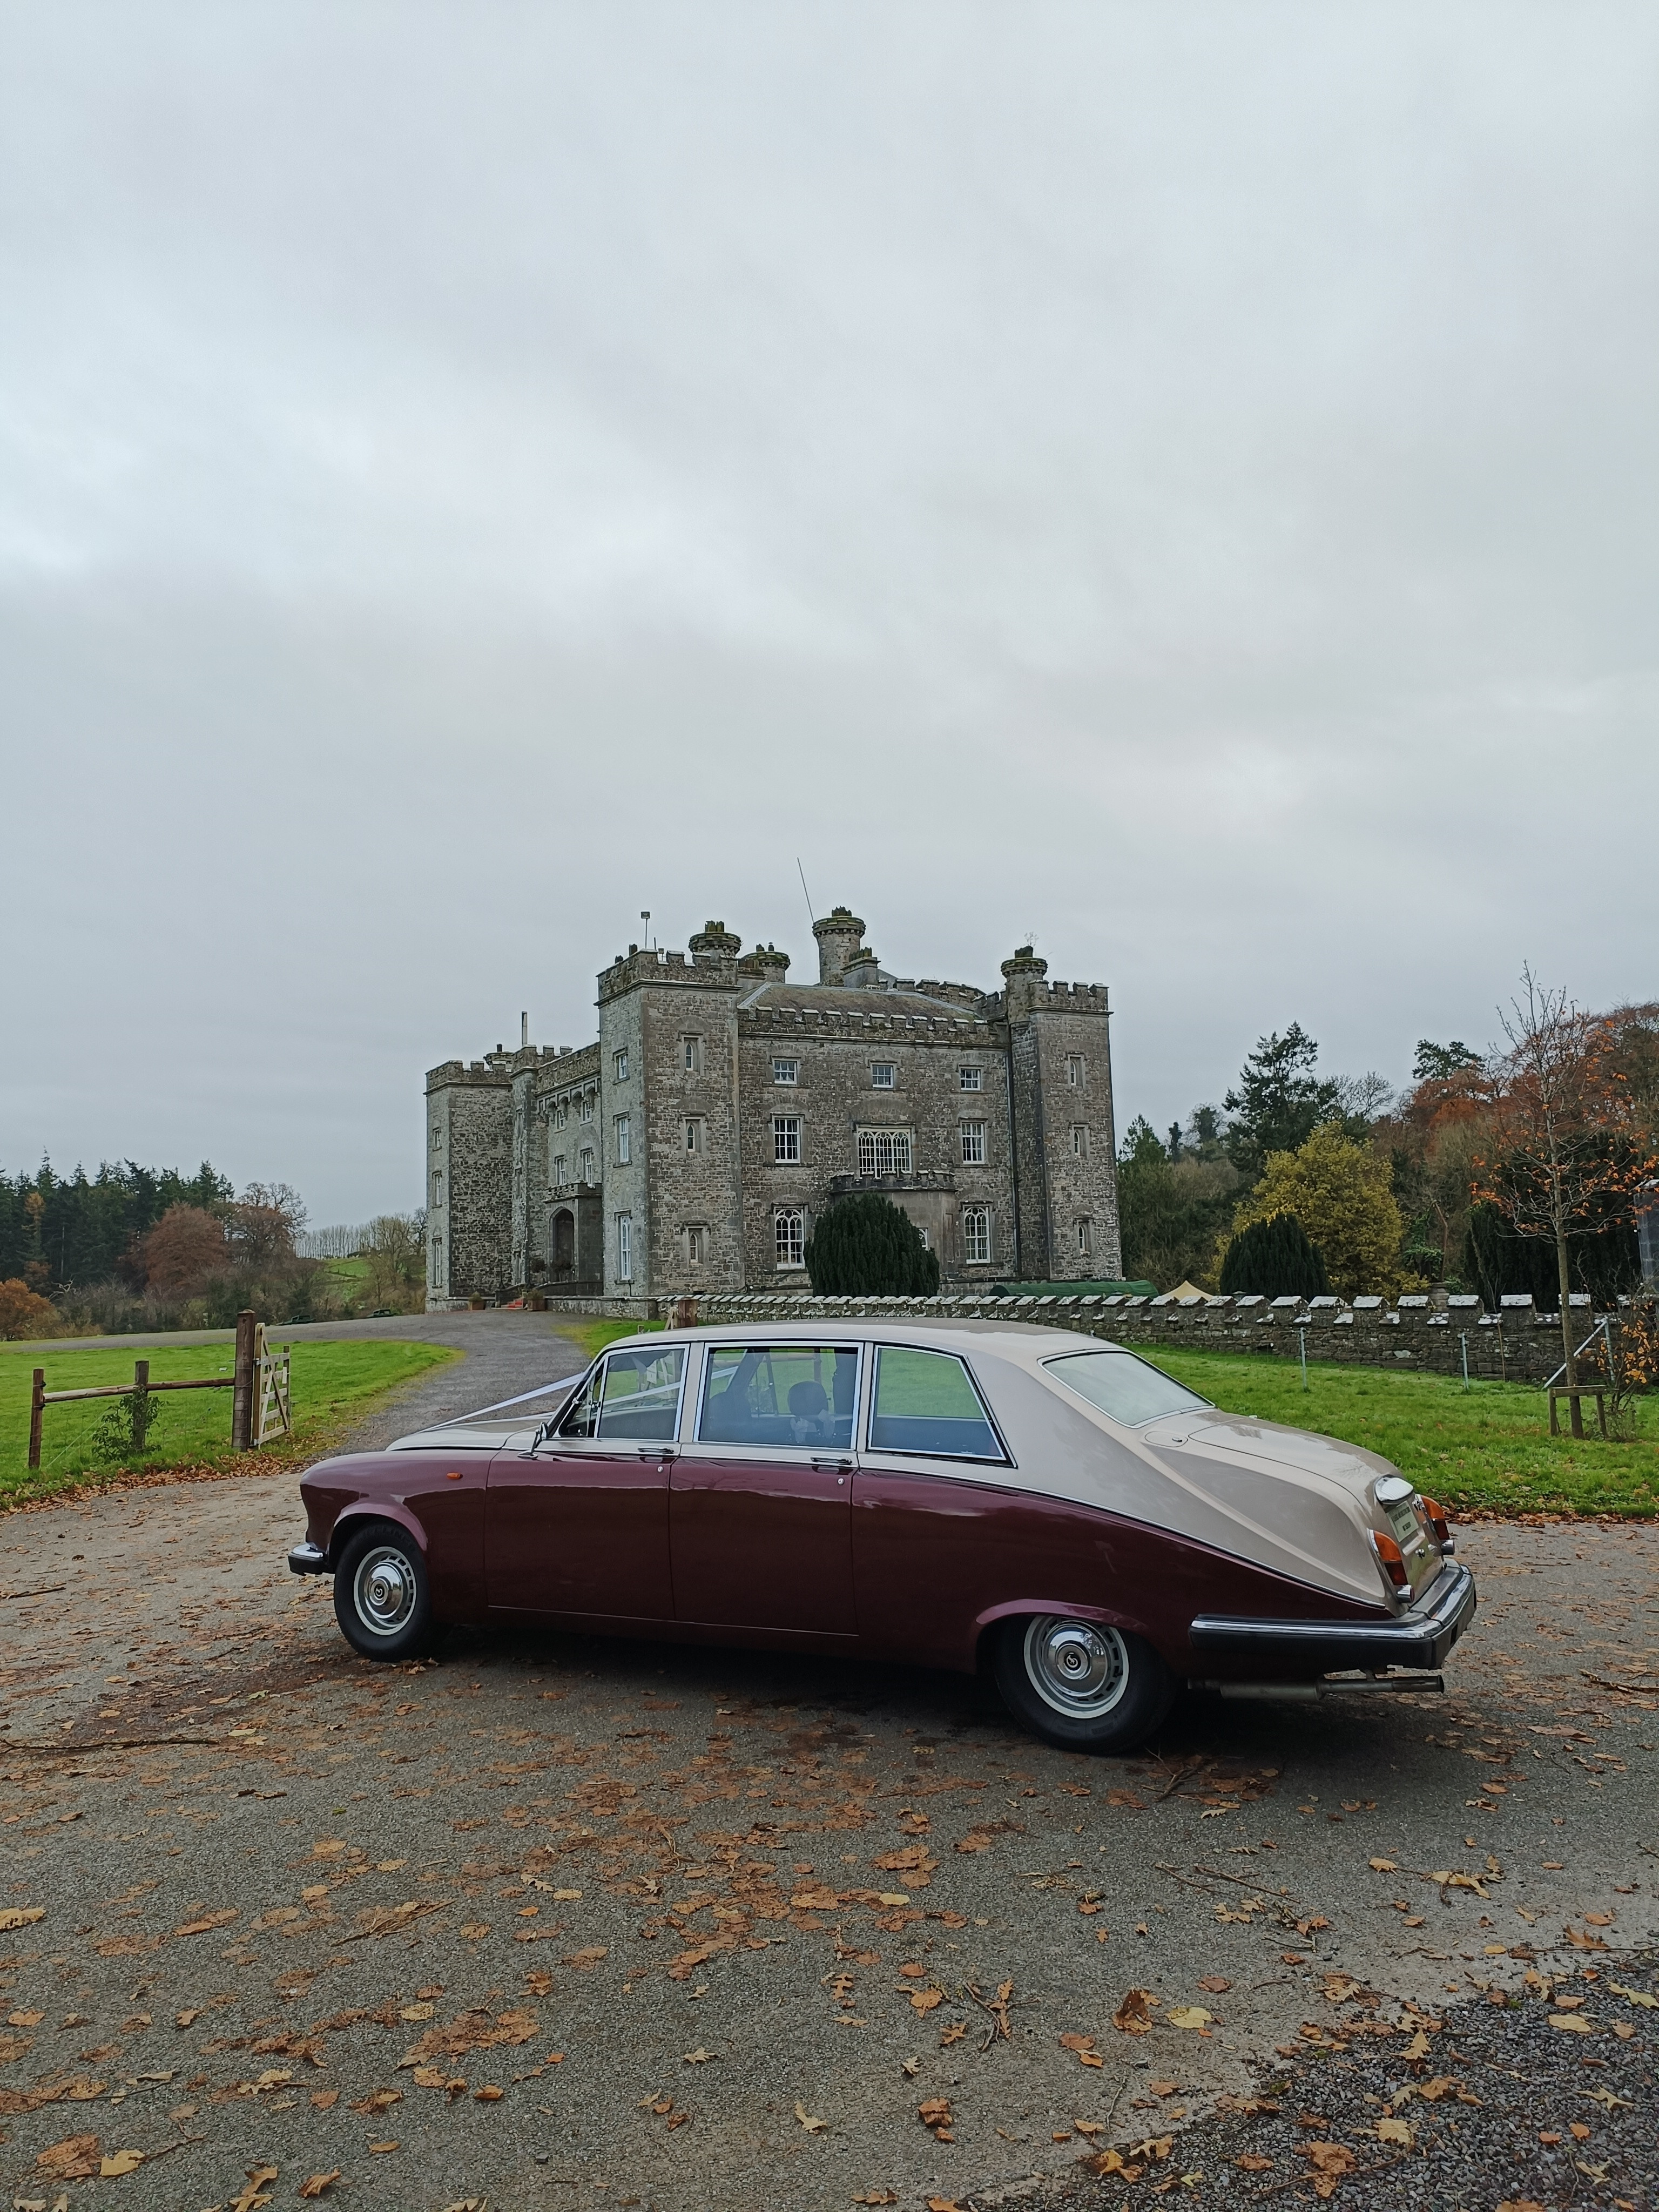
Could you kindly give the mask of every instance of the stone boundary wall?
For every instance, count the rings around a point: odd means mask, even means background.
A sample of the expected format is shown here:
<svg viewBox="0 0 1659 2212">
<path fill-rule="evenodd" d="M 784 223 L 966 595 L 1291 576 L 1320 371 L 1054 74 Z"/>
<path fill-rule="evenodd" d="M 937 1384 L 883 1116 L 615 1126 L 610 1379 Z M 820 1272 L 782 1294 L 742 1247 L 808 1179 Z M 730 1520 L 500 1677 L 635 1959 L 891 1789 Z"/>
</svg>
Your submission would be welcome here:
<svg viewBox="0 0 1659 2212">
<path fill-rule="evenodd" d="M 1461 1376 L 1466 1355 L 1469 1376 L 1541 1384 L 1562 1364 L 1559 1315 L 1537 1310 L 1530 1296 L 1504 1297 L 1499 1313 L 1487 1313 L 1475 1297 L 1455 1297 L 1437 1307 L 1426 1297 L 1406 1297 L 1393 1305 L 1381 1297 L 1358 1297 L 1350 1305 L 1336 1298 L 1187 1297 L 1115 1295 L 868 1299 L 732 1294 L 696 1298 L 694 1324 L 854 1318 L 1006 1321 L 1069 1328 L 1156 1356 L 1159 1348 L 1184 1346 L 1297 1358 L 1303 1332 L 1310 1358 Z M 1574 1296 L 1575 1342 L 1581 1342 L 1605 1319 L 1617 1343 L 1618 1316 L 1593 1315 L 1587 1299 Z M 676 1308 L 663 1301 L 672 1324 Z"/>
</svg>

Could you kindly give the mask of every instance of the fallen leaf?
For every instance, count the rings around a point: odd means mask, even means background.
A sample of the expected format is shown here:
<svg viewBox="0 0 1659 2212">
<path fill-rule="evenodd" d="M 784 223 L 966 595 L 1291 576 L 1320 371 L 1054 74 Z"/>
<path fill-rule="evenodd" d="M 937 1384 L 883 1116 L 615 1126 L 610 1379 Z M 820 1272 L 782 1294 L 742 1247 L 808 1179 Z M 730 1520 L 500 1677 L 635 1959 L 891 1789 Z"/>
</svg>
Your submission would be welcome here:
<svg viewBox="0 0 1659 2212">
<path fill-rule="evenodd" d="M 796 2100 L 794 2106 L 795 2116 L 805 2130 L 811 2134 L 826 2131 L 829 2124 L 821 2118 L 808 2113 L 801 2101 Z"/>
<path fill-rule="evenodd" d="M 1659 2008 L 1659 1998 L 1649 1993 L 1635 1990 L 1621 1984 L 1610 1981 L 1606 1985 L 1611 1992 L 1625 1997 L 1634 2005 L 1650 2009 Z"/>
<path fill-rule="evenodd" d="M 592 1971 L 608 1954 L 608 1948 L 604 1946 L 589 1946 L 565 1957 L 562 1961 L 566 1966 L 580 1971 Z"/>
<path fill-rule="evenodd" d="M 1143 1988 L 1131 1988 L 1126 1993 L 1113 2017 L 1113 2025 L 1122 2033 L 1140 2034 L 1149 2032 L 1153 2025 L 1151 2015 L 1151 2008 L 1154 2002 L 1150 1992 Z"/>
<path fill-rule="evenodd" d="M 400 2010 L 399 2018 L 407 2022 L 416 2022 L 427 2021 L 434 2017 L 435 2008 L 431 2002 L 410 2004 Z"/>
<path fill-rule="evenodd" d="M 1231 1979 L 1219 1974 L 1202 1977 L 1196 1985 L 1209 1993 L 1220 1994 L 1227 1992 L 1232 1986 Z"/>
<path fill-rule="evenodd" d="M 313 2200 L 321 2198 L 340 2177 L 341 2169 L 335 2169 L 326 2172 L 314 2173 L 301 2185 L 298 2193 L 301 2199 Z"/>
<path fill-rule="evenodd" d="M 270 2203 L 268 2185 L 278 2179 L 279 2170 L 270 2166 L 247 2170 L 247 2185 L 232 2206 L 232 2212 L 257 2212 L 257 2209 Z"/>
<path fill-rule="evenodd" d="M 120 2178 L 135 2172 L 143 2162 L 144 2154 L 136 2149 L 129 2148 L 102 2157 L 99 2168 L 99 2178 Z"/>
<path fill-rule="evenodd" d="M 1376 2134 L 1380 2141 L 1400 2145 L 1408 2148 L 1412 2148 L 1415 2141 L 1414 2132 L 1407 2123 L 1396 2118 L 1388 2117 L 1376 2122 Z"/>
<path fill-rule="evenodd" d="M 1369 1862 L 1370 1867 L 1374 1870 L 1380 1872 L 1395 1872 L 1400 1870 L 1397 1863 L 1389 1858 L 1378 1856 L 1371 1858 Z"/>
<path fill-rule="evenodd" d="M 337 2088 L 332 2088 L 313 2093 L 309 2100 L 313 2106 L 320 2110 L 330 2110 L 338 2101 L 341 2093 Z"/>
<path fill-rule="evenodd" d="M 701 2046 L 696 2051 L 690 2053 L 683 2054 L 684 2063 L 696 2064 L 708 2062 L 714 2055 Z"/>
<path fill-rule="evenodd" d="M 486 2083 L 473 2093 L 474 2100 L 483 2103 L 490 2103 L 501 2100 L 505 2093 L 501 2087 L 495 2084 Z"/>
<path fill-rule="evenodd" d="M 402 2092 L 387 2088 L 379 2088 L 360 2100 L 353 2101 L 349 2109 L 375 2117 L 387 2110 L 397 2102 L 402 2100 Z"/>
<path fill-rule="evenodd" d="M 1407 2061 L 1413 2062 L 1425 2060 L 1430 2056 L 1431 2045 L 1426 2032 L 1419 2028 L 1404 2048 L 1402 2055 Z"/>
<path fill-rule="evenodd" d="M 1206 2008 L 1198 2006 L 1175 2008 L 1166 2014 L 1166 2022 L 1178 2028 L 1201 2032 L 1208 2027 L 1213 2016 Z"/>
<path fill-rule="evenodd" d="M 877 1900 L 879 1905 L 890 1908 L 908 1905 L 911 1900 L 908 1893 L 878 1893 Z"/>
<path fill-rule="evenodd" d="M 909 1991 L 909 2002 L 913 2008 L 920 2014 L 925 2014 L 944 2002 L 944 1991 L 933 1987 Z"/>
<path fill-rule="evenodd" d="M 1260 2154 L 1246 2153 L 1237 2156 L 1233 2163 L 1246 2171 L 1257 2172 L 1269 2170 L 1275 2165 L 1273 2158 Z"/>
<path fill-rule="evenodd" d="M 40 2025 L 45 2016 L 43 2013 L 37 2011 L 15 2011 L 8 2015 L 8 2025 L 17 2027 L 30 2028 Z"/>
<path fill-rule="evenodd" d="M 400 2148 L 398 2142 L 394 2140 L 372 2142 L 367 2146 L 371 2154 L 379 2155 L 394 2153 Z"/>
<path fill-rule="evenodd" d="M 458 1933 L 465 1939 L 477 1940 L 488 1936 L 490 1931 L 489 1923 L 472 1922 L 461 1924 Z"/>
<path fill-rule="evenodd" d="M 1581 2014 L 1556 2012 L 1547 2015 L 1549 2025 L 1559 2030 L 1583 2034 L 1593 2034 L 1594 2029 L 1591 2021 Z"/>
<path fill-rule="evenodd" d="M 38 2154 L 34 2163 L 45 2172 L 60 2180 L 88 2178 L 98 2172 L 100 2162 L 100 2139 L 93 2133 L 64 2139 Z"/>
</svg>

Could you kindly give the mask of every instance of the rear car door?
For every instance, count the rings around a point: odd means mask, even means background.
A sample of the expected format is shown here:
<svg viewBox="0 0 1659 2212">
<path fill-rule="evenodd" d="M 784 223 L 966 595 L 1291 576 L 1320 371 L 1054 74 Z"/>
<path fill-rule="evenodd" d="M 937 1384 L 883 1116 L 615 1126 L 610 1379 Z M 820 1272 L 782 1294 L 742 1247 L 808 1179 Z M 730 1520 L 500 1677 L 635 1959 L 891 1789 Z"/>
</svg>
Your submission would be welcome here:
<svg viewBox="0 0 1659 2212">
<path fill-rule="evenodd" d="M 672 1556 L 677 1617 L 684 1623 L 851 1638 L 856 1632 L 849 1523 L 861 1358 L 856 1343 L 769 1341 L 759 1336 L 750 1342 L 708 1344 L 703 1363 L 695 1422 L 690 1419 L 671 1480 Z"/>
<path fill-rule="evenodd" d="M 595 1367 L 551 1434 L 533 1450 L 501 1453 L 490 1465 L 486 1514 L 485 1570 L 491 1610 L 651 1622 L 672 1622 L 674 1613 L 669 1544 L 669 1482 L 687 1363 L 684 1343 L 612 1351 Z"/>
</svg>

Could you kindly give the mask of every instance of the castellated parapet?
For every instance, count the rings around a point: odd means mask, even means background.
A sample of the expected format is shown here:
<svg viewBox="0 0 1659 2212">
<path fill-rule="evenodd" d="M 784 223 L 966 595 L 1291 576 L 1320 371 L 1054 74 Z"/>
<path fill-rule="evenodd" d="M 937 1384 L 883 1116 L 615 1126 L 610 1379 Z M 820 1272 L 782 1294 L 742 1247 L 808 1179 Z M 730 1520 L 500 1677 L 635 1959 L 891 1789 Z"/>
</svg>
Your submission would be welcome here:
<svg viewBox="0 0 1659 2212">
<path fill-rule="evenodd" d="M 1115 1276 L 1121 1268 L 1108 998 L 1104 986 L 1048 981 L 1046 963 L 1026 945 L 1002 965 L 1003 988 L 900 978 L 883 968 L 860 918 L 841 906 L 815 924 L 819 981 L 790 983 L 790 955 L 769 943 L 749 951 L 723 921 L 708 921 L 684 952 L 631 945 L 598 975 L 599 1038 L 578 1049 L 532 1046 L 440 1065 L 427 1076 L 430 1305 L 532 1292 L 628 1312 L 672 1297 L 806 1292 L 803 1246 L 823 1206 L 849 1190 L 880 1189 L 910 1214 L 939 1256 L 944 1285 L 959 1292 L 1000 1279 L 1079 1280 Z"/>
</svg>

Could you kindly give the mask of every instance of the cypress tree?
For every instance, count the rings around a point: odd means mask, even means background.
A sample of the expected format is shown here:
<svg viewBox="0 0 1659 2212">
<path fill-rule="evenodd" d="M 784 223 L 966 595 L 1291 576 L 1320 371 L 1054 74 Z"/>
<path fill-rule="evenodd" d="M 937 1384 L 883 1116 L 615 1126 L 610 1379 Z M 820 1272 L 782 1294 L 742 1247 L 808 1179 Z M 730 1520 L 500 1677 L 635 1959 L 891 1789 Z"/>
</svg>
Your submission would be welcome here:
<svg viewBox="0 0 1659 2212">
<path fill-rule="evenodd" d="M 1293 1214 L 1282 1213 L 1250 1224 L 1230 1242 L 1218 1277 L 1221 1290 L 1226 1295 L 1256 1294 L 1270 1297 L 1295 1296 L 1308 1297 L 1329 1295 L 1324 1260 Z"/>
<path fill-rule="evenodd" d="M 866 1192 L 839 1199 L 817 1218 L 805 1247 L 805 1258 L 814 1294 L 822 1297 L 934 1296 L 939 1286 L 939 1261 L 908 1215 L 881 1193 Z"/>
</svg>

